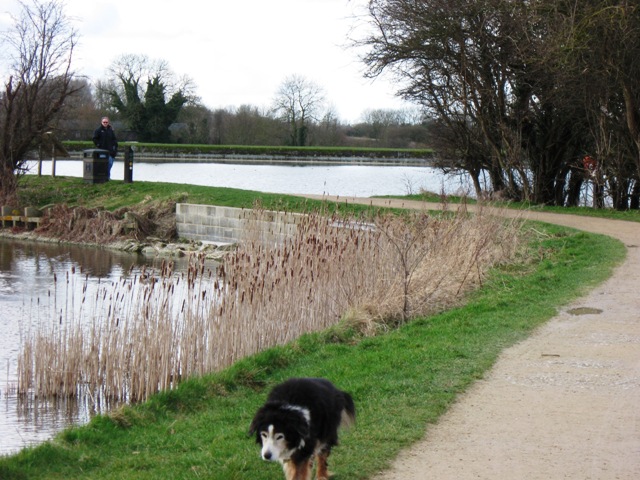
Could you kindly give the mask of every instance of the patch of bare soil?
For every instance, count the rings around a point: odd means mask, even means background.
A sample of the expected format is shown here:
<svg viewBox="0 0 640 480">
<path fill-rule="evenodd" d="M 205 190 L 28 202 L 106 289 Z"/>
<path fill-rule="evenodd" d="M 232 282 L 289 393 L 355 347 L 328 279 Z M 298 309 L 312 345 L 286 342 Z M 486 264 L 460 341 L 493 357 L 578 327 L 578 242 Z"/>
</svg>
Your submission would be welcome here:
<svg viewBox="0 0 640 480">
<path fill-rule="evenodd" d="M 492 370 L 459 399 L 437 424 L 425 426 L 425 438 L 399 455 L 388 470 L 377 475 L 375 480 L 439 479 L 510 479 L 573 479 L 577 480 L 640 479 L 640 268 L 640 224 L 629 222 L 564 215 L 528 212 L 524 217 L 612 236 L 624 242 L 628 249 L 628 257 L 610 279 L 561 311 L 528 339 L 504 351 Z M 336 200 L 402 208 L 437 209 L 439 205 L 397 200 L 342 198 Z M 505 215 L 522 215 L 516 212 L 500 211 Z"/>
</svg>

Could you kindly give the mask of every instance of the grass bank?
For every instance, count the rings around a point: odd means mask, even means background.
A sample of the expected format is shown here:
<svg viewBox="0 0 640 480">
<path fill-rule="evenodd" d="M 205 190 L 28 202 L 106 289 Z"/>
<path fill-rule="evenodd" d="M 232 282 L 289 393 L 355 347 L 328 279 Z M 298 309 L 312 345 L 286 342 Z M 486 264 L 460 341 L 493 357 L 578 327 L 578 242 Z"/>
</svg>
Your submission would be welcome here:
<svg viewBox="0 0 640 480">
<path fill-rule="evenodd" d="M 116 179 L 100 184 L 90 184 L 77 177 L 56 177 L 27 175 L 20 178 L 18 196 L 22 206 L 33 206 L 40 207 L 52 204 L 66 204 L 70 206 L 81 206 L 89 208 L 104 208 L 108 210 L 114 210 L 151 201 L 163 202 L 168 201 L 249 208 L 253 208 L 255 201 L 260 201 L 265 208 L 275 210 L 290 210 L 303 211 L 307 209 L 307 205 L 319 205 L 319 202 L 310 202 L 304 199 L 277 194 L 217 187 L 157 182 L 141 182 L 125 183 Z"/>
<path fill-rule="evenodd" d="M 555 206 L 535 205 L 525 202 L 495 202 L 492 204 L 498 206 L 506 208 L 522 210 L 541 211 L 552 213 L 576 215 L 630 221 L 640 222 L 640 210 L 631 210 L 619 211 L 611 209 L 598 209 L 590 207 L 563 207 Z M 385 198 L 397 198 L 409 200 L 436 202 L 441 202 L 440 196 L 427 192 L 403 196 L 385 196 Z M 457 204 L 463 201 L 473 204 L 477 203 L 476 199 L 455 197 L 447 197 L 447 201 L 453 204 Z"/>
<path fill-rule="evenodd" d="M 422 437 L 425 425 L 436 421 L 460 393 L 489 369 L 502 350 L 529 335 L 531 331 L 554 315 L 558 308 L 608 277 L 626 253 L 623 244 L 608 237 L 588 234 L 554 226 L 536 225 L 530 231 L 530 247 L 537 256 L 537 262 L 493 270 L 483 287 L 471 295 L 466 305 L 435 316 L 415 319 L 399 329 L 374 338 L 359 338 L 347 329 L 309 334 L 285 346 L 274 348 L 241 361 L 220 373 L 186 381 L 175 390 L 153 396 L 148 402 L 94 418 L 87 426 L 69 429 L 49 442 L 0 460 L 0 478 L 23 479 L 228 479 L 281 480 L 280 466 L 260 461 L 256 444 L 246 434 L 251 418 L 273 384 L 291 376 L 325 376 L 353 395 L 358 411 L 357 427 L 342 434 L 342 443 L 331 457 L 336 480 L 367 478 L 387 465 L 399 450 Z"/>
<path fill-rule="evenodd" d="M 126 183 L 115 179 L 103 184 L 86 184 L 82 178 L 74 177 L 57 177 L 28 175 L 21 178 L 19 195 L 22 206 L 42 206 L 57 203 L 64 203 L 70 206 L 81 206 L 89 208 L 103 207 L 109 210 L 113 210 L 150 201 L 167 201 L 248 208 L 252 208 L 257 200 L 265 208 L 270 210 L 307 211 L 317 208 L 323 203 L 286 195 L 228 188 L 157 182 L 140 182 Z M 635 210 L 620 212 L 609 209 L 597 209 L 586 207 L 557 207 L 533 206 L 523 203 L 504 203 L 505 208 L 536 210 L 549 212 L 608 218 L 640 222 L 640 210 Z M 387 197 L 439 203 L 443 200 L 439 194 L 430 192 L 399 197 L 395 196 Z M 347 208 L 352 212 L 367 212 L 369 207 L 354 205 L 346 206 L 344 203 L 335 208 Z M 477 203 L 472 199 L 449 196 L 445 201 L 455 204 L 462 202 Z"/>
</svg>

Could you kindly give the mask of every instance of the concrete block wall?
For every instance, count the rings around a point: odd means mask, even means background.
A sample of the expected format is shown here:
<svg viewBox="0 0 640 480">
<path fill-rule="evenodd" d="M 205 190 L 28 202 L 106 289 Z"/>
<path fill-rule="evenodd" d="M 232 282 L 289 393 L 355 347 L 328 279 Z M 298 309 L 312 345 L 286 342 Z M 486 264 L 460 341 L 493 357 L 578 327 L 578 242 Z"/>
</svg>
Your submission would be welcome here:
<svg viewBox="0 0 640 480">
<path fill-rule="evenodd" d="M 188 204 L 178 203 L 176 207 L 176 220 L 178 237 L 198 241 L 206 241 L 220 243 L 236 243 L 241 240 L 254 238 L 259 239 L 263 242 L 281 242 L 286 238 L 294 235 L 303 216 L 302 214 L 236 208 L 219 206 Z"/>
</svg>

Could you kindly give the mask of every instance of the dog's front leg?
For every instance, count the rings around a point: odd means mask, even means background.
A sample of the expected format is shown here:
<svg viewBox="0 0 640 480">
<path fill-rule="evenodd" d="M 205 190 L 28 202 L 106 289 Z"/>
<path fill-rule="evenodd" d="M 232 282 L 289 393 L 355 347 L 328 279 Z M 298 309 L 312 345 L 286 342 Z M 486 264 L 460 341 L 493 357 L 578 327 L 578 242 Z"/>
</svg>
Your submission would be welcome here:
<svg viewBox="0 0 640 480">
<path fill-rule="evenodd" d="M 328 453 L 323 451 L 317 455 L 317 461 L 316 480 L 329 480 L 330 474 L 328 470 L 328 466 L 327 461 Z"/>
<path fill-rule="evenodd" d="M 312 463 L 312 460 L 309 459 L 296 464 L 295 462 L 289 461 L 283 464 L 284 471 L 286 480 L 310 480 L 310 476 Z"/>
</svg>

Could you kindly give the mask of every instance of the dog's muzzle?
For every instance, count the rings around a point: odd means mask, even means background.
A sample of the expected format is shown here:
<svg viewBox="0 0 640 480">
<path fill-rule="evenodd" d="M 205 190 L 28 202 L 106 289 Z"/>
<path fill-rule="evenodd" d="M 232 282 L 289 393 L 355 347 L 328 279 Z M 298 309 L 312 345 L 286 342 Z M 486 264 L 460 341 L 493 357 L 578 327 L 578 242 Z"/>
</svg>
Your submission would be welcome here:
<svg viewBox="0 0 640 480">
<path fill-rule="evenodd" d="M 264 452 L 261 454 L 263 460 L 268 461 L 275 461 L 273 457 L 273 455 L 271 451 L 268 450 Z"/>
</svg>

